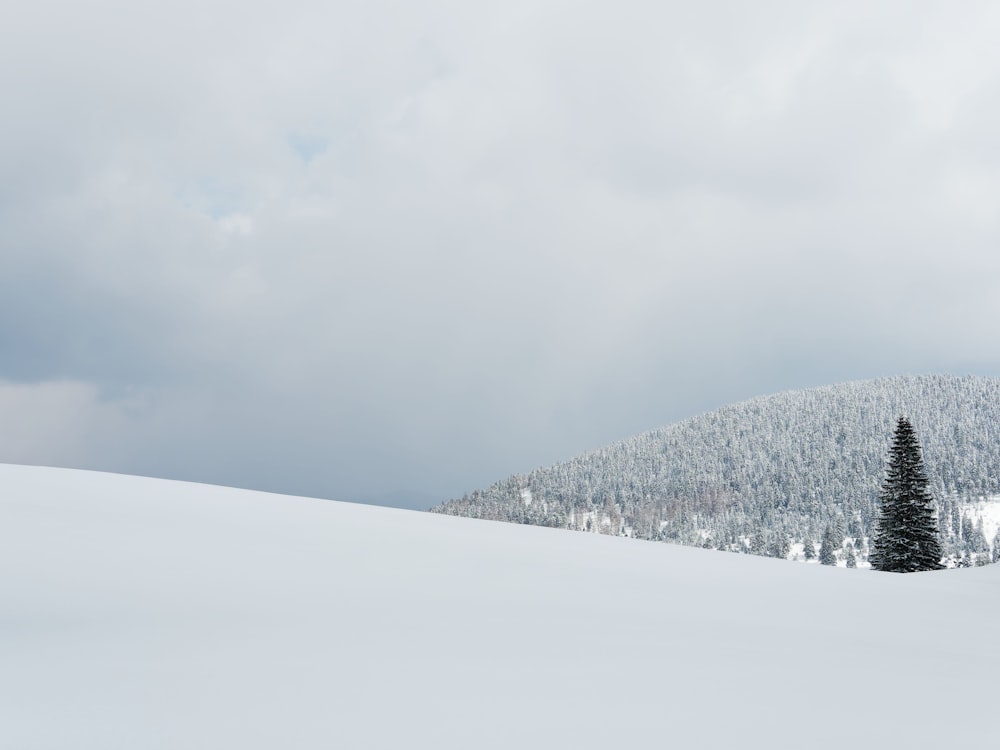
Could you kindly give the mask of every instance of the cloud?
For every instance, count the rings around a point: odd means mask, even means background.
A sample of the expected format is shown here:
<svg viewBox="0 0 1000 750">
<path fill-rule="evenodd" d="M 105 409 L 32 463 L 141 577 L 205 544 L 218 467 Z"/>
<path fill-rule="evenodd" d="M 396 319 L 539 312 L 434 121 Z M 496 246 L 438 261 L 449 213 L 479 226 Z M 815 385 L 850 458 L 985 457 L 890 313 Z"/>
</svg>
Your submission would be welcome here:
<svg viewBox="0 0 1000 750">
<path fill-rule="evenodd" d="M 885 373 L 972 368 L 995 375 L 1000 166 L 993 126 L 1000 117 L 1000 16 L 990 4 L 877 3 L 852 8 L 790 2 L 689 4 L 513 2 L 489 9 L 453 2 L 178 4 L 68 3 L 56 1 L 0 16 L 0 170 L 8 176 L 0 187 L 0 377 L 28 389 L 54 382 L 88 384 L 99 404 L 130 403 L 101 449 L 78 458 L 95 466 L 350 498 L 444 497 L 742 396 Z"/>
<path fill-rule="evenodd" d="M 27 385 L 0 381 L 0 454 L 0 461 L 12 463 L 82 466 L 110 457 L 102 454 L 102 447 L 121 429 L 125 416 L 121 404 L 102 402 L 94 386 L 86 383 L 67 381 L 45 382 Z"/>
</svg>

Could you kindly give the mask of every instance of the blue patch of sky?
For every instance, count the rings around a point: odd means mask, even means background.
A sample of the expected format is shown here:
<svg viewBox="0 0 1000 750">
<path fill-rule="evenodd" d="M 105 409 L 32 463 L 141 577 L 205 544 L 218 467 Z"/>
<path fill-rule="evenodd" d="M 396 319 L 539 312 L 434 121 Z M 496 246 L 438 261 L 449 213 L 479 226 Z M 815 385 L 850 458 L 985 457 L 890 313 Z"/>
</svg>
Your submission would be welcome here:
<svg viewBox="0 0 1000 750">
<path fill-rule="evenodd" d="M 325 137 L 311 134 L 294 133 L 287 136 L 287 140 L 289 147 L 297 154 L 304 164 L 309 164 L 312 160 L 326 151 L 328 147 L 329 143 Z"/>
</svg>

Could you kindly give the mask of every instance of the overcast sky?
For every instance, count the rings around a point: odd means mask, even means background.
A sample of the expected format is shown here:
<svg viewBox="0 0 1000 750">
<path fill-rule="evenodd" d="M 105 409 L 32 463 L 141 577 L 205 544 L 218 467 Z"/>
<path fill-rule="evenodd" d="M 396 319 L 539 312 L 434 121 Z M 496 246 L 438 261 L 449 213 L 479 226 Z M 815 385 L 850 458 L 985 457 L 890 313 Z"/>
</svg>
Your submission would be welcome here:
<svg viewBox="0 0 1000 750">
<path fill-rule="evenodd" d="M 500 479 L 750 396 L 882 375 L 933 372 L 1000 374 L 1000 6 L 995 2 L 567 2 L 563 0 L 352 0 L 12 1 L 0 10 L 0 460 L 93 468 L 422 508 Z"/>
</svg>

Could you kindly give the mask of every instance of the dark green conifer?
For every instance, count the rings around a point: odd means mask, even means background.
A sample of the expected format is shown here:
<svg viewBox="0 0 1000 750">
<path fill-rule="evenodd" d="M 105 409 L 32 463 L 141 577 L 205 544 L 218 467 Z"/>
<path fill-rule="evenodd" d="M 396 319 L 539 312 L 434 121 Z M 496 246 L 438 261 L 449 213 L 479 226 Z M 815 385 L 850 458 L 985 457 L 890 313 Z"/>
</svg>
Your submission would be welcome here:
<svg viewBox="0 0 1000 750">
<path fill-rule="evenodd" d="M 905 417 L 899 417 L 889 454 L 885 479 L 880 497 L 881 507 L 870 558 L 873 569 L 892 572 L 911 572 L 941 569 L 942 548 L 939 542 L 934 500 L 928 489 L 928 480 L 924 470 L 920 447 L 912 426 Z"/>
</svg>

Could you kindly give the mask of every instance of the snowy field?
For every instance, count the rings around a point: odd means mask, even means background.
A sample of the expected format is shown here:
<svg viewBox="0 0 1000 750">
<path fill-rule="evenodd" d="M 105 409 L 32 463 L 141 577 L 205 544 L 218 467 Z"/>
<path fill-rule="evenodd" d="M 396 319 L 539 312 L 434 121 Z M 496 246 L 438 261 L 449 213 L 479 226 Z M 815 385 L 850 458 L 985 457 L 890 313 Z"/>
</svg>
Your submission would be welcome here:
<svg viewBox="0 0 1000 750">
<path fill-rule="evenodd" d="M 851 748 L 996 747 L 996 680 L 1000 670 L 1000 566 L 903 576 L 820 566 L 563 531 L 125 476 L 0 465 L 0 747 L 15 750 L 236 750 L 390 748 Z"/>
</svg>

